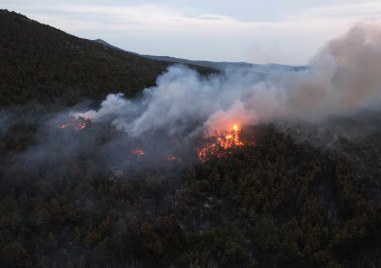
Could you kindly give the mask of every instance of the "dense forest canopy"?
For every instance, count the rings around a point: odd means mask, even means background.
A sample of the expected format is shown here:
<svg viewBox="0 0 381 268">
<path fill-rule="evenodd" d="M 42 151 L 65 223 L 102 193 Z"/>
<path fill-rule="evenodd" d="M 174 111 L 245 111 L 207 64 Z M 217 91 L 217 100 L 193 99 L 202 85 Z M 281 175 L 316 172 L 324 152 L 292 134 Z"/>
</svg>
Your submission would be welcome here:
<svg viewBox="0 0 381 268">
<path fill-rule="evenodd" d="M 119 50 L 88 40 L 75 37 L 47 25 L 43 25 L 22 15 L 4 10 L 0 10 L 0 97 L 0 105 L 25 104 L 31 101 L 37 101 L 41 103 L 58 102 L 64 104 L 76 104 L 86 98 L 92 100 L 101 100 L 111 92 L 120 92 L 128 96 L 132 96 L 143 89 L 154 85 L 156 77 L 166 69 L 168 63 L 147 59 L 134 54 Z M 211 73 L 212 69 L 199 67 L 199 70 Z"/>
<path fill-rule="evenodd" d="M 240 140 L 212 151 L 200 161 L 198 152 L 213 141 L 198 133 L 186 147 L 180 132 L 171 135 L 161 129 L 132 139 L 125 131 L 108 122 L 98 122 L 82 117 L 71 119 L 68 110 L 81 110 L 84 98 L 95 101 L 96 105 L 109 93 L 121 92 L 128 97 L 154 85 L 156 77 L 166 69 L 168 64 L 147 59 L 72 36 L 45 25 L 32 21 L 21 15 L 2 10 L 0 14 L 0 59 L 0 95 L 0 267 L 379 267 L 381 261 L 381 111 L 365 110 L 346 116 L 333 116 L 317 122 L 298 120 L 275 120 L 271 123 L 243 124 L 236 130 Z M 191 80 L 207 78 L 192 72 Z M 199 69 L 204 74 L 211 74 L 211 69 Z"/>
</svg>

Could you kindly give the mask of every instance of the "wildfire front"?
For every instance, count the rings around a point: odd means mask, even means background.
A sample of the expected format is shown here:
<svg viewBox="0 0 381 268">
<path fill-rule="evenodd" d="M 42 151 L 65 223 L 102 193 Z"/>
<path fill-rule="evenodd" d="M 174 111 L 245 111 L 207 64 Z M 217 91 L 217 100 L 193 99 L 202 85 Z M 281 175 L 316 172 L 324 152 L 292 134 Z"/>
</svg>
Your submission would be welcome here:
<svg viewBox="0 0 381 268">
<path fill-rule="evenodd" d="M 205 146 L 198 150 L 198 156 L 199 160 L 203 163 L 207 162 L 211 157 L 215 157 L 220 158 L 225 157 L 229 154 L 229 149 L 245 145 L 240 139 L 240 127 L 238 124 L 234 124 L 226 130 L 221 131 L 217 131 L 212 135 L 208 137 L 208 141 Z"/>
</svg>

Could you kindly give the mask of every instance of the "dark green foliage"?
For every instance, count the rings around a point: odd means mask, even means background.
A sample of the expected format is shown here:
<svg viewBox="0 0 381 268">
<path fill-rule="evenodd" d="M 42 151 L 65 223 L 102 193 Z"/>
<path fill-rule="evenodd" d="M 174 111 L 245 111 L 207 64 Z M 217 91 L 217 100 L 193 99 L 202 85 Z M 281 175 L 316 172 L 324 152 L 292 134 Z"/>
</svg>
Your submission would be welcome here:
<svg viewBox="0 0 381 268">
<path fill-rule="evenodd" d="M 141 57 L 137 55 L 108 47 L 89 40 L 78 38 L 51 27 L 31 20 L 19 14 L 5 10 L 0 10 L 0 105 L 26 104 L 33 100 L 43 103 L 57 102 L 63 104 L 76 104 L 85 98 L 93 100 L 100 100 L 110 93 L 123 93 L 129 98 L 147 87 L 154 86 L 157 76 L 165 71 L 169 64 Z M 211 73 L 212 69 L 199 67 L 197 69 L 206 73 Z"/>
<path fill-rule="evenodd" d="M 371 267 L 380 263 L 380 205 L 367 200 L 356 186 L 356 171 L 345 158 L 337 154 L 322 153 L 308 144 L 298 144 L 271 126 L 264 126 L 255 128 L 256 145 L 232 149 L 228 158 L 214 159 L 186 170 L 182 175 L 171 171 L 146 172 L 143 176 L 131 173 L 117 180 L 94 174 L 90 155 L 75 164 L 48 170 L 34 170 L 22 165 L 4 161 L 2 180 L 0 207 L 0 264 L 8 266 L 45 266 L 66 265 L 83 266 L 166 267 L 170 265 L 177 267 L 306 267 Z"/>
<path fill-rule="evenodd" d="M 56 165 L 48 164 L 37 166 L 13 157 L 16 152 L 23 152 L 32 145 L 45 114 L 62 109 L 59 105 L 43 106 L 38 104 L 13 108 L 16 119 L 1 136 L 0 145 L 0 267 L 331 267 L 379 267 L 381 263 L 381 200 L 380 196 L 381 144 L 379 131 L 360 140 L 339 138 L 334 150 L 323 150 L 306 143 L 296 143 L 294 139 L 275 129 L 272 125 L 249 128 L 241 135 L 247 145 L 229 150 L 226 158 L 212 159 L 204 164 L 197 164 L 180 173 L 173 170 L 153 170 L 149 165 L 139 167 L 139 172 L 126 172 L 118 179 L 105 175 L 94 155 L 87 153 Z M 166 68 L 166 64 L 149 60 L 68 35 L 48 26 L 43 26 L 15 13 L 0 10 L 0 105 L 29 103 L 32 99 L 44 102 L 57 102 L 65 105 L 75 103 L 83 98 L 102 99 L 108 92 L 122 92 L 129 96 L 154 83 L 155 77 Z M 68 145 L 59 143 L 53 145 L 59 153 Z M 86 131 L 75 134 L 86 140 Z M 108 131 L 105 140 L 111 135 Z"/>
<path fill-rule="evenodd" d="M 217 159 L 204 165 L 199 165 L 187 173 L 183 191 L 179 217 L 189 219 L 186 230 L 191 233 L 192 241 L 197 241 L 191 250 L 208 257 L 198 261 L 205 265 L 217 263 L 229 266 L 229 261 L 248 265 L 253 257 L 259 267 L 320 267 L 324 266 L 351 267 L 368 267 L 380 261 L 380 206 L 375 206 L 364 198 L 355 186 L 356 172 L 346 159 L 338 156 L 323 154 L 307 144 L 295 144 L 290 138 L 279 133 L 273 127 L 257 128 L 257 145 L 253 147 L 243 147 L 232 152 L 231 157 L 226 159 Z M 238 238 L 243 257 L 239 259 L 235 258 L 228 258 L 222 242 Z"/>
<path fill-rule="evenodd" d="M 31 100 L 37 100 L 41 102 L 62 101 L 60 102 L 72 104 L 82 101 L 84 97 L 91 99 L 102 99 L 110 92 L 121 92 L 131 96 L 146 87 L 154 85 L 156 77 L 165 70 L 167 64 L 143 58 L 129 53 L 111 49 L 88 40 L 78 38 L 46 25 L 42 25 L 23 16 L 12 12 L 0 10 L 0 54 L 1 63 L 0 76 L 0 105 L 19 104 L 27 103 Z"/>
</svg>

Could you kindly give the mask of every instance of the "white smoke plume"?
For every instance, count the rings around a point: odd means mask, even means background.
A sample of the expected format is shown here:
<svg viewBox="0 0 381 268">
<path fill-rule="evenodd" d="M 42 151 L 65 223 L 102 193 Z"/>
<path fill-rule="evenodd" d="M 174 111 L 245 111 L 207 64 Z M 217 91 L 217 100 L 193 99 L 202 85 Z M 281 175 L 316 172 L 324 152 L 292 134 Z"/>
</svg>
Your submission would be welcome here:
<svg viewBox="0 0 381 268">
<path fill-rule="evenodd" d="M 127 100 L 120 94 L 111 94 L 103 101 L 99 110 L 76 114 L 89 118 L 96 122 L 109 122 L 118 129 L 125 130 L 132 138 L 157 131 L 165 131 L 169 135 L 182 135 L 188 138 L 196 134 L 212 132 L 220 129 L 230 122 L 238 122 L 243 125 L 270 121 L 276 119 L 288 119 L 319 120 L 331 115 L 345 115 L 362 108 L 380 105 L 381 101 L 381 26 L 376 24 L 357 24 L 345 35 L 330 42 L 318 52 L 307 68 L 297 71 L 291 69 L 268 71 L 264 74 L 256 69 L 227 69 L 224 73 L 204 77 L 184 66 L 171 66 L 165 74 L 159 77 L 155 87 L 145 89 L 141 98 L 137 100 Z"/>
</svg>

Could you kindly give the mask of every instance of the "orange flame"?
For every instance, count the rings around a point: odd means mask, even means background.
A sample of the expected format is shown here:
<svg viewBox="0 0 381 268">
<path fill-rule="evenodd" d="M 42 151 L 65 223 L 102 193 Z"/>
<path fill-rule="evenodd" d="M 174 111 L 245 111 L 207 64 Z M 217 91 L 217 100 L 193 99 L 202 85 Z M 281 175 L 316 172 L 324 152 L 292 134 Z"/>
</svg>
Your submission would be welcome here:
<svg viewBox="0 0 381 268">
<path fill-rule="evenodd" d="M 59 125 L 58 128 L 62 129 L 67 128 L 71 128 L 78 131 L 86 128 L 90 126 L 91 122 L 91 120 L 80 116 L 76 118 L 72 116 L 71 116 L 69 122 Z"/>
<path fill-rule="evenodd" d="M 62 124 L 57 127 L 61 129 L 69 127 L 68 124 Z"/>
<path fill-rule="evenodd" d="M 176 161 L 177 159 L 175 156 L 171 155 L 170 154 L 167 158 L 167 161 Z"/>
<path fill-rule="evenodd" d="M 139 156 L 143 156 L 145 153 L 142 149 L 138 148 L 134 150 L 132 150 L 132 154 Z"/>
<path fill-rule="evenodd" d="M 202 148 L 198 150 L 198 156 L 201 162 L 205 162 L 212 156 L 219 158 L 228 156 L 226 150 L 239 146 L 243 146 L 244 144 L 240 139 L 240 126 L 235 123 L 229 130 L 221 131 L 216 132 L 212 137 L 216 140 L 214 141 L 216 142 L 208 143 Z"/>
</svg>

